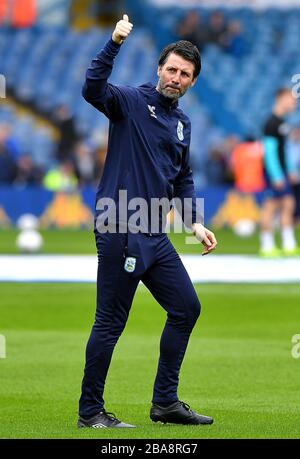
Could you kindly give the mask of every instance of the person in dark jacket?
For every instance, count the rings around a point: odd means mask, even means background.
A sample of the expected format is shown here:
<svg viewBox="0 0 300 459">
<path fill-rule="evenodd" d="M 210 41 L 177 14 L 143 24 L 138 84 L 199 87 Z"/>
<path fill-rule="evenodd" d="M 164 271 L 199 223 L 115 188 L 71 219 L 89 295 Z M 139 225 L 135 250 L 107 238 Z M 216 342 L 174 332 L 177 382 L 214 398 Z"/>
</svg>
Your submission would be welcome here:
<svg viewBox="0 0 300 459">
<path fill-rule="evenodd" d="M 200 13 L 196 10 L 189 10 L 185 16 L 181 20 L 177 25 L 175 32 L 179 39 L 189 41 L 195 45 L 200 51 L 204 50 L 205 46 L 209 41 L 209 34 L 207 26 L 202 20 Z"/>
<path fill-rule="evenodd" d="M 14 157 L 14 151 L 9 143 L 10 126 L 5 124 L 1 124 L 0 127 L 0 185 L 8 185 L 12 184 L 16 176 L 17 168 L 16 161 Z"/>
<path fill-rule="evenodd" d="M 76 143 L 80 139 L 76 129 L 74 118 L 71 113 L 68 107 L 64 105 L 59 105 L 54 114 L 53 120 L 59 132 L 59 140 L 57 145 L 56 158 L 59 162 L 63 162 L 66 160 L 74 160 L 75 151 L 74 153 Z"/>
<path fill-rule="evenodd" d="M 120 421 L 105 410 L 103 396 L 105 381 L 115 345 L 125 326 L 136 289 L 141 280 L 167 312 L 167 319 L 160 343 L 160 357 L 154 386 L 150 418 L 154 421 L 201 425 L 213 423 L 212 418 L 198 414 L 185 403 L 178 400 L 177 390 L 180 370 L 190 335 L 200 313 L 200 304 L 196 292 L 179 256 L 164 232 L 166 214 L 171 208 L 167 205 L 155 213 L 152 205 L 163 199 L 165 204 L 175 198 L 185 224 L 191 228 L 195 236 L 204 246 L 203 254 L 210 253 L 216 246 L 217 242 L 213 233 L 202 225 L 203 219 L 198 212 L 192 174 L 189 164 L 189 149 L 191 128 L 189 118 L 178 108 L 178 100 L 195 83 L 202 67 L 199 52 L 194 45 L 184 40 L 170 45 L 162 51 L 159 61 L 157 87 L 147 83 L 139 87 L 115 86 L 107 81 L 112 71 L 114 60 L 132 29 L 128 16 L 124 16 L 117 24 L 111 38 L 93 61 L 87 72 L 83 92 L 84 98 L 110 119 L 108 147 L 104 169 L 96 197 L 95 232 L 98 257 L 97 300 L 96 317 L 86 349 L 86 361 L 79 405 L 78 427 L 135 427 Z M 186 202 L 190 203 L 185 207 L 179 205 Z M 136 207 L 144 208 L 140 213 Z"/>
</svg>

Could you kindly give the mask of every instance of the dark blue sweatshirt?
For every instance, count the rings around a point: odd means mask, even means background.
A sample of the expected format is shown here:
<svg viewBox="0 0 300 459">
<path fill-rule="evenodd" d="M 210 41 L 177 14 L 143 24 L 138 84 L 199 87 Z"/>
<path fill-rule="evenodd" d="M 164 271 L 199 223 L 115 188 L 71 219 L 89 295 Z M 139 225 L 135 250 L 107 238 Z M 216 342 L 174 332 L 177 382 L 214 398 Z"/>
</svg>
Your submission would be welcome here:
<svg viewBox="0 0 300 459">
<path fill-rule="evenodd" d="M 119 195 L 119 190 L 127 190 L 127 200 L 138 197 L 143 198 L 150 204 L 151 198 L 166 198 L 171 201 L 175 197 L 180 199 L 187 198 L 192 198 L 192 211 L 189 216 L 183 216 L 188 227 L 191 222 L 200 221 L 196 216 L 196 200 L 192 172 L 189 165 L 189 150 L 191 130 L 190 120 L 178 106 L 178 102 L 174 102 L 160 94 L 152 84 L 148 83 L 138 87 L 116 86 L 111 84 L 107 81 L 112 71 L 114 59 L 117 55 L 121 47 L 110 39 L 102 50 L 92 62 L 86 73 L 86 79 L 82 93 L 84 98 L 110 120 L 109 129 L 108 149 L 103 173 L 96 196 L 96 201 L 102 198 L 112 198 L 118 207 Z M 133 213 L 129 210 L 128 215 Z"/>
</svg>

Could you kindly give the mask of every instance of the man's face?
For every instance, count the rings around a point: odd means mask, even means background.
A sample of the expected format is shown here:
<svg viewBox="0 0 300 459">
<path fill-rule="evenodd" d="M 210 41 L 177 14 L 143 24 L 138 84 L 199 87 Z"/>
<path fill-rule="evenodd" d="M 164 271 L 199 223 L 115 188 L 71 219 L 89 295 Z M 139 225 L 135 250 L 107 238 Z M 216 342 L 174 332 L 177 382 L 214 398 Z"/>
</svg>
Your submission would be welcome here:
<svg viewBox="0 0 300 459">
<path fill-rule="evenodd" d="M 194 73 L 194 64 L 191 62 L 172 52 L 167 59 L 163 66 L 159 66 L 158 69 L 157 74 L 159 78 L 157 86 L 157 90 L 166 97 L 175 101 L 184 95 L 187 90 L 195 84 L 196 80 L 193 75 Z"/>
<path fill-rule="evenodd" d="M 294 111 L 295 110 L 297 105 L 297 101 L 295 97 L 293 95 L 291 91 L 286 91 L 281 97 L 281 103 L 283 107 L 285 113 L 289 113 Z"/>
</svg>

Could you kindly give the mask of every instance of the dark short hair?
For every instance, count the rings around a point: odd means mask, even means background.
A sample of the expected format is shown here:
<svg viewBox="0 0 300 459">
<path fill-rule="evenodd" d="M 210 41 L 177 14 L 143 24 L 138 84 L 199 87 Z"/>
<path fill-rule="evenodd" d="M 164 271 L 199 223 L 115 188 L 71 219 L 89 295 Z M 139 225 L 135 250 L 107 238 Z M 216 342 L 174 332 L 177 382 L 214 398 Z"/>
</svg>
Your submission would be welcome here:
<svg viewBox="0 0 300 459">
<path fill-rule="evenodd" d="M 170 44 L 163 49 L 160 55 L 158 65 L 163 66 L 172 52 L 180 56 L 184 59 L 193 63 L 194 65 L 194 70 L 193 77 L 196 78 L 200 74 L 201 68 L 201 57 L 198 48 L 190 42 L 185 40 L 181 40 Z"/>
<path fill-rule="evenodd" d="M 291 93 L 291 89 L 287 87 L 281 87 L 278 89 L 277 90 L 275 94 L 276 99 L 281 97 L 283 95 L 287 93 Z"/>
</svg>

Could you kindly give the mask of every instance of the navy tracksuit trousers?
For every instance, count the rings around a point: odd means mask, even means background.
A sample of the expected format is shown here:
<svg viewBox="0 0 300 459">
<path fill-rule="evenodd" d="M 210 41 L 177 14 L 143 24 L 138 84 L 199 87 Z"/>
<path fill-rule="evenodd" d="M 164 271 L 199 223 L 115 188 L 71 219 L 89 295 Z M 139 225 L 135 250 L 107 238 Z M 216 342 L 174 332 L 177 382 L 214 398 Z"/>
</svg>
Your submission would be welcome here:
<svg viewBox="0 0 300 459">
<path fill-rule="evenodd" d="M 190 335 L 200 313 L 200 304 L 191 281 L 177 253 L 166 234 L 134 234 L 110 233 L 100 234 L 96 232 L 96 242 L 98 254 L 97 297 L 96 317 L 86 349 L 86 362 L 82 384 L 82 392 L 79 404 L 79 415 L 84 416 L 91 416 L 100 411 L 104 405 L 103 393 L 107 374 L 115 345 L 125 326 L 136 289 L 140 280 L 144 283 L 158 302 L 167 311 L 167 320 L 160 340 L 160 357 L 154 387 L 152 402 L 167 404 L 178 400 L 177 391 L 180 367 L 184 357 Z M 126 256 L 135 257 L 136 265 L 133 272 L 128 272 L 123 268 Z"/>
</svg>

